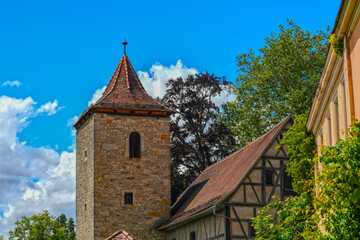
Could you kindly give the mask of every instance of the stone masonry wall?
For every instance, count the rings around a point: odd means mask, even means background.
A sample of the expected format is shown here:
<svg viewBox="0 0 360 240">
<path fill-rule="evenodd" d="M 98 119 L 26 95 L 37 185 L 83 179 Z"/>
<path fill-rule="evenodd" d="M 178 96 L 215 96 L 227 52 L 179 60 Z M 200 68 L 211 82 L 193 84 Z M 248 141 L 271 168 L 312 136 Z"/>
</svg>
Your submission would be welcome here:
<svg viewBox="0 0 360 240">
<path fill-rule="evenodd" d="M 92 116 L 78 129 L 76 139 L 76 234 L 78 240 L 93 239 L 94 233 L 94 117 Z"/>
<path fill-rule="evenodd" d="M 165 239 L 164 233 L 155 230 L 156 226 L 169 217 L 170 211 L 170 153 L 169 118 L 112 115 L 103 113 L 94 113 L 95 146 L 94 150 L 95 164 L 94 174 L 95 178 L 94 213 L 94 239 L 99 240 L 107 237 L 119 230 L 125 230 L 138 239 Z M 129 134 L 134 131 L 138 132 L 141 136 L 141 158 L 129 158 Z M 124 204 L 124 192 L 133 192 L 133 205 Z"/>
</svg>

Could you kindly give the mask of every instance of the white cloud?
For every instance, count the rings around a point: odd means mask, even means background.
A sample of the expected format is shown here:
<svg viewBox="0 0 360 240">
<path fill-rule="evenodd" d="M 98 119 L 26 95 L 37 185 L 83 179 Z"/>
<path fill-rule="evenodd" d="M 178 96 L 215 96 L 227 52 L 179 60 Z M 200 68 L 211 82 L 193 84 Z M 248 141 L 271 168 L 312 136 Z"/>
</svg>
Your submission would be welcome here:
<svg viewBox="0 0 360 240">
<path fill-rule="evenodd" d="M 88 106 L 92 105 L 90 104 L 95 104 L 97 101 L 102 95 L 102 94 L 105 90 L 106 86 L 105 86 L 101 88 L 96 90 L 91 99 L 88 103 Z"/>
<path fill-rule="evenodd" d="M 178 60 L 176 64 L 168 67 L 160 64 L 161 63 L 156 63 L 152 65 L 149 71 L 138 71 L 138 76 L 145 89 L 151 96 L 156 97 L 161 97 L 165 94 L 166 88 L 165 83 L 170 79 L 175 79 L 181 76 L 181 77 L 186 78 L 189 74 L 193 75 L 198 73 L 198 70 L 194 68 L 188 68 L 184 66 L 181 60 Z M 106 88 L 106 86 L 96 90 L 92 96 L 91 100 L 88 102 L 88 106 L 95 103 L 102 95 Z"/>
<path fill-rule="evenodd" d="M 3 87 L 9 86 L 10 87 L 15 87 L 13 86 L 19 87 L 21 84 L 21 82 L 17 80 L 12 81 L 8 80 L 2 83 L 4 84 L 0 85 Z"/>
<path fill-rule="evenodd" d="M 189 68 L 184 65 L 179 59 L 175 65 L 170 65 L 170 67 L 164 66 L 159 63 L 153 64 L 149 71 L 144 72 L 142 71 L 138 71 L 138 75 L 145 89 L 150 95 L 154 97 L 158 97 L 162 98 L 164 96 L 166 89 L 166 84 L 169 79 L 175 79 L 181 76 L 184 80 L 189 75 L 193 75 L 198 74 L 198 70 L 194 68 Z M 215 104 L 220 108 L 223 102 L 235 100 L 235 95 L 233 95 L 228 87 L 225 87 L 224 90 L 220 96 L 216 96 L 213 100 Z"/>
<path fill-rule="evenodd" d="M 40 106 L 40 108 L 38 108 L 36 112 L 39 113 L 45 113 L 49 116 L 53 115 L 58 111 L 64 108 L 65 107 L 59 107 L 58 102 L 58 100 L 54 100 L 53 102 L 48 102 Z"/>
<path fill-rule="evenodd" d="M 217 96 L 213 98 L 213 102 L 216 103 L 214 104 L 220 108 L 223 103 L 230 101 L 234 101 L 236 98 L 235 94 L 233 92 L 232 94 L 231 87 L 229 86 L 225 86 L 222 91 L 221 95 Z"/>
<path fill-rule="evenodd" d="M 180 59 L 175 65 L 165 66 L 158 63 L 153 64 L 149 70 L 150 71 L 138 71 L 138 76 L 147 93 L 148 93 L 154 98 L 158 97 L 162 98 L 166 91 L 166 84 L 169 79 L 175 79 L 179 77 L 186 78 L 190 75 L 194 75 L 199 73 L 198 69 L 193 68 L 189 68 L 184 65 Z M 232 94 L 229 88 L 225 88 L 222 94 L 218 96 L 213 99 L 215 103 L 218 107 L 221 107 L 221 104 L 227 101 L 231 101 L 235 100 L 235 95 Z M 92 96 L 91 100 L 88 102 L 88 106 L 97 102 L 97 101 L 102 95 L 105 90 L 106 86 L 97 89 Z"/>
<path fill-rule="evenodd" d="M 57 101 L 47 105 L 47 107 L 42 106 L 36 110 L 36 102 L 30 97 L 23 99 L 12 98 L 5 96 L 0 96 L 0 197 L 0 212 L 3 216 L 2 218 L 0 213 L 0 234 L 7 236 L 9 230 L 13 229 L 15 221 L 20 219 L 23 216 L 31 216 L 39 213 L 46 209 L 56 215 L 64 213 L 69 217 L 74 217 L 75 213 L 75 154 L 74 150 L 69 152 L 65 151 L 60 154 L 53 149 L 46 147 L 36 147 L 28 146 L 25 142 L 21 142 L 18 138 L 18 133 L 29 124 L 31 119 L 36 117 L 38 113 L 45 112 L 49 115 L 55 113 L 58 106 Z"/>
<path fill-rule="evenodd" d="M 73 139 L 72 140 L 72 145 L 67 148 L 70 150 L 74 150 L 76 147 L 76 129 L 73 127 L 76 122 L 77 122 L 79 118 L 78 116 L 75 116 L 67 120 L 67 126 L 71 128 L 71 135 Z"/>
<path fill-rule="evenodd" d="M 170 79 L 175 79 L 179 77 L 185 78 L 189 75 L 193 75 L 198 73 L 198 70 L 194 68 L 188 68 L 183 64 L 181 60 L 178 60 L 176 64 L 169 67 L 159 64 L 161 63 L 156 63 L 150 68 L 149 72 L 138 71 L 138 75 L 145 89 L 151 96 L 156 97 L 161 97 L 165 94 L 166 88 L 166 82 Z"/>
</svg>

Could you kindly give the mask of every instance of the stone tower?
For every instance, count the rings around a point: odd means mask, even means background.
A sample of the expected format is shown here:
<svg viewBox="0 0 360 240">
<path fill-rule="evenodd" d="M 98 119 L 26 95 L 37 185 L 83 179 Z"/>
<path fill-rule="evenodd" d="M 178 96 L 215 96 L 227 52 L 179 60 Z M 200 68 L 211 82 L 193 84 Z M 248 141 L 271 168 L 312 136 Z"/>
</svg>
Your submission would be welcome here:
<svg viewBox="0 0 360 240">
<path fill-rule="evenodd" d="M 165 234 L 154 229 L 170 215 L 170 161 L 169 110 L 146 93 L 125 52 L 126 42 L 124 42 L 124 54 L 102 96 L 96 103 L 90 106 L 84 111 L 75 125 L 77 131 L 76 142 L 76 223 L 77 240 L 93 239 L 97 240 L 104 239 L 119 230 L 125 230 L 138 239 L 165 239 Z"/>
</svg>

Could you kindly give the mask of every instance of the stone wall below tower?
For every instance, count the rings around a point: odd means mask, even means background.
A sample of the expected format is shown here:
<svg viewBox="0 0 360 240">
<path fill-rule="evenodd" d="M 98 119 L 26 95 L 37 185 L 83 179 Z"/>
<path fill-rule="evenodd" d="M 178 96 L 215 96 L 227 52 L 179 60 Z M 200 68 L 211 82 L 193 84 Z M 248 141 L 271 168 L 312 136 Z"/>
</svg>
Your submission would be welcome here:
<svg viewBox="0 0 360 240">
<path fill-rule="evenodd" d="M 94 117 L 92 116 L 77 130 L 76 141 L 76 234 L 78 240 L 84 240 L 93 239 L 94 233 Z"/>
<path fill-rule="evenodd" d="M 125 230 L 137 239 L 165 239 L 164 233 L 155 230 L 156 226 L 160 224 L 169 217 L 170 209 L 170 136 L 169 117 L 133 116 L 116 115 L 104 113 L 94 113 L 94 157 L 95 161 L 94 174 L 94 239 L 104 239 L 119 230 Z M 141 158 L 129 158 L 129 135 L 135 131 L 141 135 Z M 124 193 L 133 193 L 133 204 L 124 204 Z"/>
</svg>

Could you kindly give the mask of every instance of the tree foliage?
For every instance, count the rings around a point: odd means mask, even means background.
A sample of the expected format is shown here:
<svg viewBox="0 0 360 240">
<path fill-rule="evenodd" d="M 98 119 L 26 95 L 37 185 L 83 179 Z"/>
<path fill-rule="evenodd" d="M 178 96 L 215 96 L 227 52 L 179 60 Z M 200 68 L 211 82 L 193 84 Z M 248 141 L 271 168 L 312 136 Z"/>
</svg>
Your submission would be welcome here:
<svg viewBox="0 0 360 240">
<path fill-rule="evenodd" d="M 172 201 L 175 201 L 178 195 L 207 167 L 231 153 L 234 148 L 235 141 L 230 131 L 217 117 L 220 110 L 214 103 L 214 97 L 219 96 L 230 83 L 220 78 L 208 73 L 202 73 L 194 76 L 190 74 L 185 80 L 181 77 L 169 80 L 167 84 L 168 89 L 162 100 L 163 103 L 173 111 L 173 113 L 170 124 L 171 138 L 171 163 Z"/>
<path fill-rule="evenodd" d="M 239 67 L 239 74 L 234 87 L 234 92 L 236 95 L 236 100 L 223 105 L 224 110 L 223 119 L 227 126 L 231 128 L 235 135 L 238 136 L 238 144 L 243 147 L 249 142 L 263 134 L 283 118 L 290 114 L 294 116 L 305 113 L 311 105 L 316 89 L 318 80 L 322 70 L 328 48 L 328 34 L 319 30 L 315 35 L 308 31 L 303 30 L 292 21 L 288 20 L 287 26 L 279 25 L 279 33 L 273 33 L 265 39 L 265 46 L 261 48 L 256 52 L 250 49 L 250 51 L 237 56 L 237 63 Z"/>
<path fill-rule="evenodd" d="M 313 156 L 315 148 L 313 136 L 307 133 L 305 128 L 306 120 L 305 116 L 299 116 L 292 127 L 284 136 L 282 144 L 288 144 L 288 150 L 291 157 L 288 167 L 289 173 L 294 179 L 293 186 L 299 196 L 289 198 L 282 202 L 276 200 L 264 208 L 253 221 L 256 232 L 256 239 L 275 239 L 279 240 L 292 239 L 360 239 L 360 169 L 360 123 L 354 123 L 350 129 L 346 140 L 339 140 L 335 146 L 326 146 L 321 149 L 321 157 Z M 316 186 L 313 182 L 313 166 L 312 162 L 321 165 L 321 170 L 317 173 Z M 315 194 L 315 187 L 318 194 Z M 319 229 L 324 228 L 325 232 Z"/>
<path fill-rule="evenodd" d="M 287 166 L 286 170 L 293 179 L 292 183 L 294 191 L 298 194 L 301 194 L 310 191 L 314 188 L 314 182 L 315 178 L 314 173 L 314 164 L 313 159 L 315 155 L 316 143 L 315 145 L 314 135 L 308 132 L 306 127 L 307 117 L 307 113 L 297 116 L 292 127 L 284 135 L 280 145 L 287 145 L 288 154 L 291 156 L 289 164 Z"/>
<path fill-rule="evenodd" d="M 288 198 L 284 201 L 279 201 L 279 199 L 275 199 L 274 202 L 268 205 L 259 213 L 257 217 L 253 219 L 254 228 L 256 229 L 256 239 L 263 240 L 268 239 L 273 240 L 302 239 L 307 239 L 317 233 L 319 238 L 321 235 L 318 230 L 317 225 L 318 219 L 315 213 L 314 200 L 315 193 L 314 188 L 314 179 L 313 164 L 314 152 L 316 148 L 313 135 L 307 132 L 306 125 L 307 115 L 303 114 L 298 116 L 295 120 L 293 126 L 284 134 L 281 145 L 287 145 L 288 152 L 290 156 L 290 161 L 287 166 L 287 170 L 292 179 L 293 189 L 299 195 L 294 197 Z"/>
<path fill-rule="evenodd" d="M 253 225 L 256 231 L 256 240 L 292 240 L 294 239 L 299 240 L 312 238 L 317 239 L 321 238 L 322 234 L 318 230 L 317 224 L 318 220 L 316 217 L 312 196 L 308 194 L 304 193 L 299 196 L 288 198 L 284 201 L 280 201 L 279 199 L 275 199 L 274 202 L 264 207 L 259 213 L 257 217 L 253 218 Z"/>
<path fill-rule="evenodd" d="M 336 239 L 353 240 L 360 239 L 360 150 L 360 123 L 355 123 L 350 129 L 346 140 L 339 140 L 335 146 L 323 147 L 321 156 L 316 161 L 322 165 L 322 170 L 318 173 L 317 181 L 320 193 L 315 204 L 321 216 L 321 225 L 324 226 L 327 233 L 326 239 Z"/>
<path fill-rule="evenodd" d="M 70 217 L 68 221 L 65 214 L 61 214 L 56 220 L 54 216 L 50 215 L 48 211 L 44 211 L 44 212 L 33 216 L 29 218 L 24 216 L 20 220 L 15 222 L 16 226 L 14 230 L 9 232 L 10 240 L 20 240 L 24 239 L 29 240 L 41 240 L 45 239 L 58 240 L 72 240 L 76 239 L 74 220 Z"/>
</svg>

